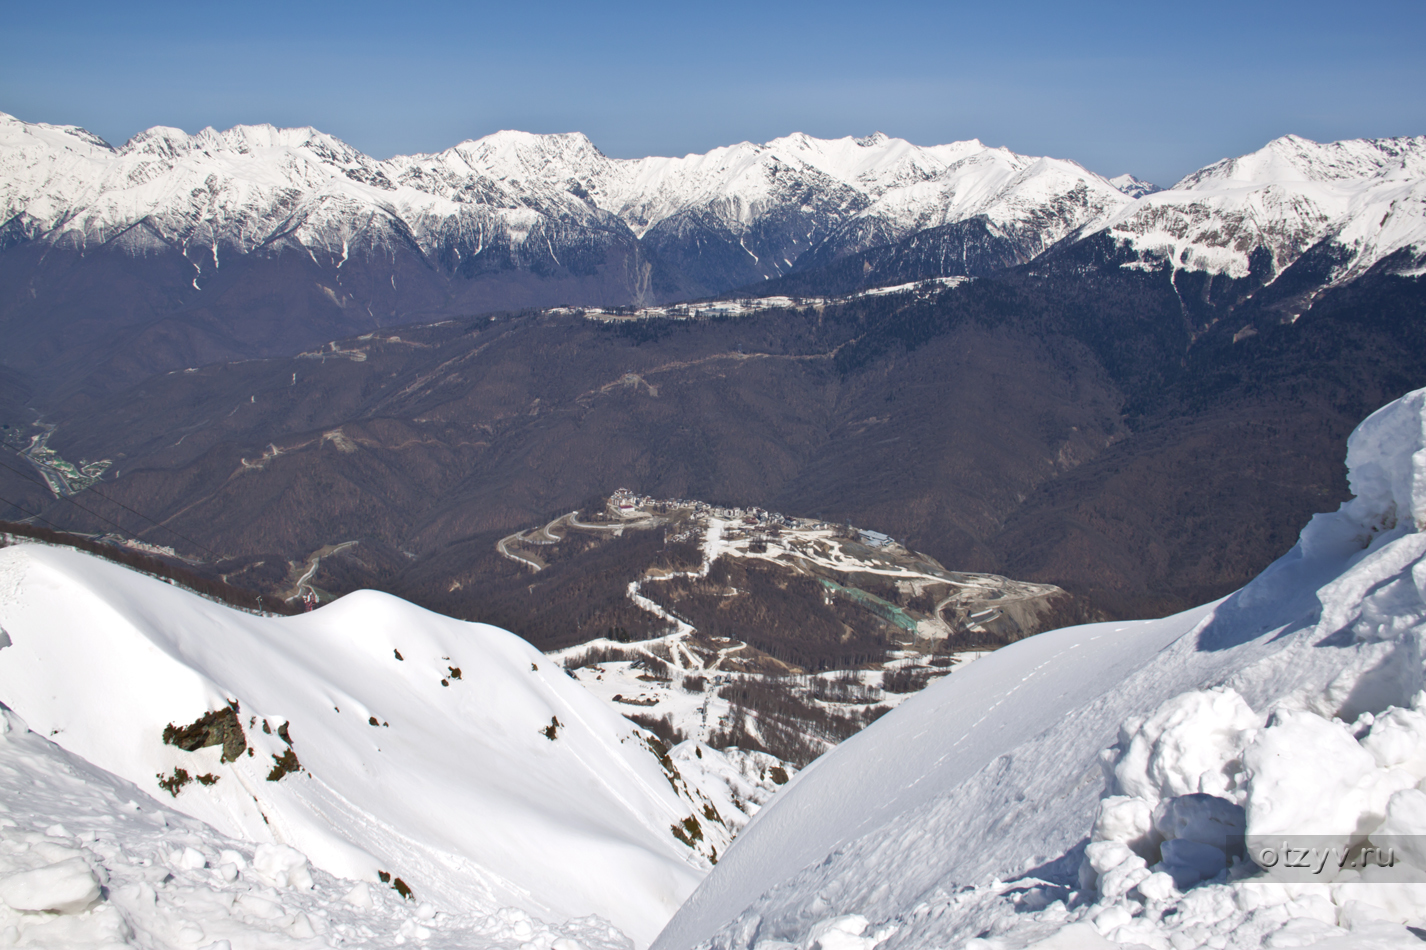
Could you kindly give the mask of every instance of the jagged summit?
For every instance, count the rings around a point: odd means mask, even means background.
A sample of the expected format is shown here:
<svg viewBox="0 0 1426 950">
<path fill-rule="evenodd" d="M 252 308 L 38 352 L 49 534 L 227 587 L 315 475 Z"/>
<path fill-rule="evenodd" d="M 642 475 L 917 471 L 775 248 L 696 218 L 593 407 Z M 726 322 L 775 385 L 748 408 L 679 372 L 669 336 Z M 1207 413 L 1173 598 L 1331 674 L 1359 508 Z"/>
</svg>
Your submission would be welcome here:
<svg viewBox="0 0 1426 950">
<path fill-rule="evenodd" d="M 1163 190 L 1160 186 L 1140 179 L 1130 173 L 1126 173 L 1109 179 L 1110 183 L 1120 191 L 1133 198 L 1137 198 Z"/>
<path fill-rule="evenodd" d="M 1230 182 L 1262 184 L 1272 182 L 1360 182 L 1400 172 L 1416 177 L 1426 176 L 1426 136 L 1347 140 L 1321 144 L 1294 134 L 1272 140 L 1260 149 L 1244 156 L 1223 159 L 1187 176 L 1174 186 L 1174 190 L 1196 190 Z"/>
<path fill-rule="evenodd" d="M 145 220 L 147 233 L 129 239 L 153 250 L 163 245 L 183 251 L 195 242 L 243 254 L 287 248 L 326 254 L 391 252 L 414 241 L 427 260 L 459 271 L 483 253 L 496 266 L 538 267 L 540 254 L 556 267 L 575 249 L 650 238 L 666 263 L 688 255 L 687 242 L 704 246 L 691 272 L 673 280 L 693 291 L 715 291 L 785 273 L 815 245 L 834 258 L 865 246 L 868 234 L 897 235 L 987 209 L 988 201 L 966 202 L 960 195 L 984 197 L 1034 160 L 972 141 L 923 148 L 879 132 L 862 138 L 822 139 L 798 133 L 762 144 L 742 143 L 680 158 L 609 159 L 583 133 L 539 134 L 505 130 L 434 153 L 377 160 L 320 131 L 256 125 L 194 133 L 161 126 L 146 130 L 116 149 L 80 130 L 31 125 L 6 116 L 0 131 L 0 219 L 22 222 L 26 238 L 54 243 L 99 244 Z M 1118 198 L 1104 180 L 1081 170 L 1077 184 Z M 521 250 L 531 232 L 545 235 L 534 247 Z M 1090 216 L 1109 209 L 1100 203 L 1085 209 Z M 709 258 L 708 241 L 724 249 Z"/>
<path fill-rule="evenodd" d="M 1284 136 L 1247 155 L 1221 160 L 1183 179 L 1170 189 L 1149 193 L 1117 212 L 1102 229 L 1139 254 L 1138 266 L 1205 272 L 1270 284 L 1301 260 L 1308 296 L 1352 280 L 1385 259 L 1406 252 L 1396 264 L 1396 272 L 1409 273 L 1420 267 L 1426 247 L 1426 136 L 1317 143 L 1299 136 Z"/>
</svg>

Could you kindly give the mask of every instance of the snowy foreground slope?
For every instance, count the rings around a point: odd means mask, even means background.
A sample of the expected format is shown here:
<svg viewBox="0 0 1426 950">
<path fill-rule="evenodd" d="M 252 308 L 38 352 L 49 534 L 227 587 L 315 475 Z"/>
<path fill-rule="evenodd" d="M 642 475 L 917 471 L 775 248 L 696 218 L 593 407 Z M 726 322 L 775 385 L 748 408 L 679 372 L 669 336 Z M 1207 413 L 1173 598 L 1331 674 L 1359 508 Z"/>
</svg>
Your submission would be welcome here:
<svg viewBox="0 0 1426 950">
<path fill-rule="evenodd" d="M 0 945 L 66 948 L 210 948 L 224 950 L 412 945 L 434 948 L 464 947 L 629 950 L 629 939 L 596 916 L 551 926 L 514 907 L 487 912 L 440 909 L 430 901 L 409 902 L 388 887 L 338 878 L 309 866 L 294 849 L 271 843 L 260 845 L 235 840 L 150 798 L 141 790 L 67 752 L 31 731 L 12 713 L 0 709 Z"/>
<path fill-rule="evenodd" d="M 66 549 L 26 544 L 0 550 L 0 699 L 13 713 L 0 755 L 10 770 L 29 771 L 54 790 L 54 813 L 4 797 L 13 825 L 0 827 L 0 861 L 46 863 L 45 827 L 57 820 L 66 826 L 54 841 L 73 850 L 71 836 L 112 826 L 112 834 L 87 839 L 80 862 L 139 889 L 138 896 L 111 883 L 108 896 L 141 932 L 157 891 L 193 886 L 253 926 L 252 942 L 268 929 L 260 918 L 308 914 L 363 881 L 375 907 L 440 910 L 455 943 L 485 944 L 481 927 L 518 945 L 537 929 L 555 939 L 563 922 L 598 916 L 645 945 L 703 874 L 704 861 L 670 834 L 690 813 L 638 731 L 522 640 L 496 628 L 450 620 L 386 595 L 362 591 L 305 616 L 277 619 L 242 614 L 109 563 Z M 255 911 L 233 896 L 257 879 L 266 882 Z M 415 892 L 410 902 L 378 880 L 382 874 Z M 146 794 L 210 827 L 163 813 Z M 127 829 L 152 826 L 154 834 L 136 845 Z M 626 939 L 596 921 L 575 927 Z M 14 923 L 23 932 L 48 920 L 43 915 Z M 62 816 L 71 789 L 76 826 Z M 12 902 L 0 867 L 0 904 Z M 152 863 L 142 874 L 128 866 L 146 857 Z M 306 872 L 304 857 L 327 874 Z"/>
<path fill-rule="evenodd" d="M 1426 827 L 1426 712 L 1420 640 L 1426 624 L 1426 492 L 1425 389 L 1398 400 L 1366 420 L 1351 437 L 1347 456 L 1355 500 L 1311 520 L 1297 546 L 1241 591 L 1217 603 L 1156 621 L 1090 625 L 1046 633 L 1000 650 L 928 689 L 810 767 L 754 821 L 657 939 L 656 950 L 697 947 L 828 950 L 1143 946 L 1155 948 L 1293 946 L 1416 947 L 1425 912 Z M 1317 869 L 1284 871 L 1283 847 L 1316 848 Z M 1360 867 L 1364 847 L 1392 848 L 1394 867 Z"/>
</svg>

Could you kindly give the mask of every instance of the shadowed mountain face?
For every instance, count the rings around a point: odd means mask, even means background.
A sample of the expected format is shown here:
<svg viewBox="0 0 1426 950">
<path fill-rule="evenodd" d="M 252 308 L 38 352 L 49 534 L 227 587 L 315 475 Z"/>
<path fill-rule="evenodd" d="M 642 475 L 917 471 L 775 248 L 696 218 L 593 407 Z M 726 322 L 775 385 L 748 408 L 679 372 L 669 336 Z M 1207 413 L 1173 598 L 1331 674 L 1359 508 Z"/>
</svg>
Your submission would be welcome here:
<svg viewBox="0 0 1426 950">
<path fill-rule="evenodd" d="M 627 301 L 638 297 L 637 286 L 648 283 L 651 266 L 632 235 L 625 242 L 589 249 L 590 261 L 571 261 L 536 272 L 492 257 L 455 275 L 444 273 L 414 249 L 398 249 L 380 261 L 363 254 L 337 269 L 329 259 L 320 264 L 306 252 L 289 248 L 270 255 L 237 256 L 195 284 L 195 269 L 182 253 L 166 248 L 138 258 L 113 247 L 84 252 L 28 245 L 0 253 L 0 327 L 7 344 L 5 362 L 45 391 L 113 392 L 156 373 L 232 360 L 290 355 L 318 344 L 388 326 L 519 307 Z"/>
<path fill-rule="evenodd" d="M 732 319 L 595 321 L 566 313 L 525 312 L 385 330 L 327 344 L 300 356 L 217 364 L 153 377 L 113 394 L 76 394 L 46 414 L 58 427 L 48 444 L 68 460 L 113 459 L 99 491 L 165 523 L 157 529 L 88 491 L 77 497 L 144 540 L 191 549 L 167 528 L 227 556 L 232 581 L 280 590 L 319 548 L 359 541 L 319 561 L 315 577 L 329 591 L 376 584 L 460 616 L 482 616 L 482 586 L 508 588 L 523 568 L 493 554 L 496 540 L 624 488 L 643 494 L 765 508 L 882 530 L 956 570 L 988 570 L 1062 586 L 1099 611 L 1116 615 L 1162 613 L 1227 592 L 1288 548 L 1306 517 L 1347 497 L 1335 447 L 1365 413 L 1423 382 L 1426 348 L 1420 279 L 1374 274 L 1322 297 L 1294 323 L 1255 319 L 1254 303 L 1222 281 L 1185 304 L 1183 278 L 1171 272 L 1123 268 L 1110 243 L 1083 242 L 1032 265 L 942 291 L 889 294 Z M 107 528 L 62 501 L 50 501 L 43 516 L 74 527 Z"/>
</svg>

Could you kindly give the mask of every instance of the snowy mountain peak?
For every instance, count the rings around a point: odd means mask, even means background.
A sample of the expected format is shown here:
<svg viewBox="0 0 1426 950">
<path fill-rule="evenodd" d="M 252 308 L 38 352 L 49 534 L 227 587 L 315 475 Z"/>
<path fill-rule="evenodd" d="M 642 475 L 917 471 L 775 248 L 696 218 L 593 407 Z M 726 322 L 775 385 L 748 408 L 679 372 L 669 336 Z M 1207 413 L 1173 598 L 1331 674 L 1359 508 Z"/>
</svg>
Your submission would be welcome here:
<svg viewBox="0 0 1426 950">
<path fill-rule="evenodd" d="M 1061 185 L 1018 175 L 1035 161 L 973 140 L 923 148 L 879 132 L 862 138 L 819 139 L 800 132 L 762 144 L 745 142 L 682 158 L 609 159 L 582 133 L 540 135 L 506 129 L 434 154 L 374 160 L 339 140 L 309 128 L 283 129 L 261 125 L 189 133 L 155 126 L 114 150 L 81 132 L 37 127 L 11 120 L 0 132 L 0 219 L 20 222 L 11 234 L 83 248 L 117 239 L 131 252 L 185 251 L 195 243 L 242 254 L 297 250 L 335 268 L 353 254 L 394 254 L 415 244 L 426 261 L 454 270 L 483 272 L 472 259 L 492 253 L 496 268 L 561 269 L 612 242 L 628 254 L 628 239 L 652 241 L 666 263 L 689 258 L 695 287 L 711 293 L 786 273 L 819 244 L 830 259 L 930 227 L 985 213 L 1006 227 L 1022 231 L 1043 220 L 1055 220 L 1054 233 L 1024 246 L 1039 249 L 1062 236 L 1066 208 L 1076 228 L 1111 210 L 1101 198 L 1063 204 Z M 1056 170 L 1050 177 L 1067 189 L 1117 195 L 1110 185 L 1080 169 L 1067 178 Z M 733 257 L 705 278 L 699 275 L 711 241 Z M 224 256 L 209 252 L 207 262 L 195 261 L 194 290 Z"/>
<path fill-rule="evenodd" d="M 548 174 L 557 170 L 547 167 L 549 162 L 560 164 L 559 171 L 567 170 L 564 166 L 608 160 L 585 134 L 579 132 L 546 134 L 529 133 L 515 130 L 503 130 L 475 140 L 468 140 L 438 155 L 456 152 L 475 165 L 488 165 L 494 168 L 532 175 Z M 400 162 L 402 157 L 396 157 L 391 162 Z"/>
<path fill-rule="evenodd" d="M 1315 182 L 1327 183 L 1361 181 L 1377 178 L 1392 171 L 1405 168 L 1419 175 L 1426 174 L 1426 136 L 1347 140 L 1323 144 L 1295 135 L 1287 135 L 1271 141 L 1261 149 L 1236 158 L 1226 158 L 1188 176 L 1174 186 L 1176 190 L 1198 190 L 1230 183 L 1263 185 L 1268 183 Z"/>
<path fill-rule="evenodd" d="M 181 254 L 195 292 L 231 256 L 296 254 L 345 277 L 371 263 L 385 269 L 407 259 L 424 280 L 486 300 L 476 280 L 497 280 L 513 306 L 532 303 L 529 289 L 546 283 L 563 303 L 608 303 L 611 297 L 646 302 L 715 294 L 798 271 L 817 269 L 930 229 L 961 226 L 944 240 L 977 242 L 974 255 L 948 247 L 938 266 L 969 273 L 1028 261 L 1068 237 L 1108 230 L 1158 264 L 1244 276 L 1257 249 L 1269 250 L 1275 275 L 1323 240 L 1344 242 L 1346 253 L 1331 253 L 1333 280 L 1346 280 L 1400 248 L 1421 246 L 1426 229 L 1420 190 L 1426 171 L 1426 137 L 1317 143 L 1293 135 L 1278 139 L 1249 155 L 1214 163 L 1165 192 L 1128 175 L 1110 181 L 1068 160 L 1021 155 L 973 140 L 924 147 L 884 134 L 823 140 L 800 132 L 761 144 L 744 142 L 678 158 L 611 159 L 581 133 L 541 134 L 504 130 L 434 153 L 377 160 L 315 129 L 251 125 L 189 134 L 169 126 L 145 130 L 117 149 L 79 128 L 30 124 L 5 116 L 0 119 L 0 217 L 6 241 L 90 248 L 111 243 L 128 254 Z M 506 279 L 512 270 L 538 275 L 522 297 Z M 388 273 L 375 281 L 400 293 Z"/>
<path fill-rule="evenodd" d="M 0 142 L 12 136 L 31 135 L 60 140 L 72 140 L 85 146 L 113 152 L 113 146 L 99 136 L 79 126 L 65 126 L 42 123 L 27 123 L 0 111 Z"/>
<path fill-rule="evenodd" d="M 1126 173 L 1109 179 L 1109 183 L 1122 192 L 1132 198 L 1138 198 L 1148 194 L 1152 194 L 1164 190 L 1160 187 L 1150 182 L 1139 179 L 1131 174 Z"/>
<path fill-rule="evenodd" d="M 155 126 L 136 134 L 117 150 L 121 154 L 148 154 L 166 158 L 173 158 L 188 152 L 193 146 L 194 137 L 178 128 L 161 126 Z"/>
<path fill-rule="evenodd" d="M 1170 189 L 1146 194 L 1103 224 L 1112 237 L 1133 247 L 1142 258 L 1125 266 L 1204 271 L 1240 279 L 1250 277 L 1252 255 L 1269 252 L 1260 262 L 1259 278 L 1269 283 L 1315 248 L 1313 287 L 1333 286 L 1349 281 L 1397 251 L 1409 250 L 1408 270 L 1426 251 L 1426 137 L 1348 140 L 1323 144 L 1297 136 L 1284 136 L 1247 155 L 1221 160 L 1187 177 Z"/>
</svg>

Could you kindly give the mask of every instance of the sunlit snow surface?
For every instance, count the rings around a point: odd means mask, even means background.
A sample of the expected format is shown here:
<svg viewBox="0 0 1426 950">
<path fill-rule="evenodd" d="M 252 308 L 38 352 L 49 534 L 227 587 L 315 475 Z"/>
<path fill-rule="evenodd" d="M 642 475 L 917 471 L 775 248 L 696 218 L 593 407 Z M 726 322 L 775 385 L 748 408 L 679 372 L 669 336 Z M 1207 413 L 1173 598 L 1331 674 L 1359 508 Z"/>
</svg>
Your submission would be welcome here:
<svg viewBox="0 0 1426 950">
<path fill-rule="evenodd" d="M 592 917 L 550 926 L 515 908 L 493 909 L 486 913 L 437 908 L 439 903 L 406 901 L 387 887 L 341 879 L 313 868 L 287 848 L 228 839 L 207 825 L 156 802 L 143 791 L 65 751 L 27 728 L 15 714 L 0 711 L 0 945 L 65 948 L 154 947 L 210 947 L 220 950 L 350 947 L 382 948 L 406 944 L 431 948 L 490 947 L 505 950 L 629 950 L 630 941 L 607 923 Z M 58 912 L 49 909 L 78 893 L 82 902 Z M 19 893 L 32 912 L 17 911 L 8 904 Z"/>
<path fill-rule="evenodd" d="M 582 133 L 540 135 L 507 130 L 436 153 L 376 160 L 317 130 L 240 126 L 222 132 L 151 128 L 116 149 L 82 129 L 30 123 L 0 113 L 0 216 L 24 237 L 81 249 L 111 244 L 134 254 L 180 248 L 194 268 L 197 287 L 230 257 L 293 248 L 337 270 L 354 254 L 387 254 L 413 240 L 427 253 L 441 258 L 443 249 L 474 257 L 486 248 L 591 229 L 645 235 L 653 228 L 713 227 L 758 246 L 759 228 L 791 227 L 781 260 L 758 261 L 755 249 L 743 248 L 770 275 L 787 271 L 802 253 L 831 239 L 840 255 L 894 242 L 923 229 L 977 219 L 1033 257 L 1063 239 L 1103 232 L 1139 253 L 1123 266 L 1248 276 L 1255 266 L 1269 282 L 1316 246 L 1325 251 L 1326 284 L 1343 284 L 1396 252 L 1408 252 L 1394 266 L 1400 273 L 1419 273 L 1426 264 L 1426 136 L 1319 143 L 1288 134 L 1245 156 L 1218 161 L 1164 191 L 1125 175 L 1109 180 L 1067 160 L 1021 155 L 972 140 L 924 148 L 886 135 L 825 140 L 798 133 L 762 144 L 745 142 L 681 157 L 609 159 Z"/>
<path fill-rule="evenodd" d="M 221 268 L 223 257 L 288 247 L 319 253 L 336 268 L 354 252 L 389 251 L 414 239 L 427 254 L 452 242 L 472 257 L 496 242 L 523 243 L 530 235 L 568 226 L 609 230 L 620 222 L 640 237 L 662 222 L 709 220 L 741 240 L 760 222 L 792 214 L 806 230 L 788 245 L 799 254 L 840 228 L 849 228 L 848 250 L 886 243 L 917 230 L 983 215 L 1006 234 L 1016 234 L 1043 249 L 1073 230 L 1121 210 L 1131 199 L 1106 180 L 1071 161 L 1025 156 L 972 141 L 925 147 L 882 135 L 826 140 L 795 134 L 763 144 L 744 142 L 697 155 L 610 160 L 580 133 L 543 135 L 506 130 L 435 153 L 376 160 L 317 130 L 243 126 L 220 132 L 208 128 L 192 135 L 164 126 L 144 131 L 116 150 L 83 129 L 27 123 L 0 113 L 0 220 L 11 220 L 28 237 L 79 248 L 114 242 L 135 254 L 172 246 L 183 250 L 201 277 Z M 778 273 L 791 265 L 787 260 L 767 262 Z"/>
<path fill-rule="evenodd" d="M 1174 269 L 1223 273 L 1239 278 L 1249 276 L 1255 251 L 1268 251 L 1267 277 L 1275 277 L 1320 242 L 1337 247 L 1326 282 L 1337 285 L 1354 279 L 1391 254 L 1410 249 L 1411 259 L 1400 264 L 1400 273 L 1420 273 L 1426 235 L 1426 137 L 1346 141 L 1322 144 L 1291 135 L 1274 140 L 1256 152 L 1210 165 L 1164 191 L 1148 193 L 1095 227 Z"/>
<path fill-rule="evenodd" d="M 551 924 L 598 914 L 644 945 L 694 886 L 707 864 L 670 833 L 690 812 L 636 730 L 523 640 L 496 628 L 450 620 L 383 594 L 359 592 L 307 615 L 279 620 L 242 614 L 112 564 L 66 549 L 24 544 L 0 550 L 0 625 L 11 644 L 0 649 L 0 700 L 43 736 L 234 839 L 292 845 L 323 870 L 388 894 L 377 872 L 402 878 L 419 901 L 466 920 L 512 907 Z M 224 764 L 220 745 L 189 752 L 162 742 L 166 725 L 183 725 L 235 701 L 251 752 Z M 192 781 L 172 797 L 157 782 L 177 769 L 218 778 L 210 787 Z M 289 750 L 279 729 L 284 726 L 302 769 L 270 781 L 277 760 Z"/>
<path fill-rule="evenodd" d="M 1426 619 L 1426 389 L 1378 411 L 1352 434 L 1347 458 L 1355 500 L 1310 522 L 1296 547 L 1236 595 L 1170 618 L 1055 630 L 1006 647 L 940 681 L 806 769 L 754 819 L 657 940 L 658 950 L 704 947 L 798 950 L 1247 947 L 1417 948 L 1426 917 L 1426 718 L 1421 639 Z M 0 840 L 0 945 L 71 947 L 495 946 L 533 950 L 621 947 L 647 942 L 701 873 L 701 860 L 668 832 L 689 810 L 633 728 L 532 648 L 501 630 L 442 618 L 381 594 L 358 593 L 304 617 L 277 620 L 235 613 L 173 587 L 72 551 L 27 544 L 0 551 Z M 1339 849 L 1392 846 L 1404 863 L 1389 877 L 1347 868 L 1288 884 L 1268 879 L 1230 843 L 1244 835 L 1247 852 L 1285 837 L 1313 835 Z M 163 743 L 163 729 L 237 702 L 251 754 L 224 764 L 219 746 L 188 752 Z M 179 767 L 218 779 L 168 795 L 157 781 Z M 269 781 L 286 733 L 303 769 Z M 376 880 L 378 871 L 398 875 L 416 891 L 411 901 Z M 698 768 L 692 742 L 676 755 L 680 768 Z"/>
<path fill-rule="evenodd" d="M 655 943 L 657 950 L 696 947 L 825 950 L 1143 946 L 1163 950 L 1202 947 L 1420 947 L 1414 928 L 1426 923 L 1426 883 L 1375 883 L 1371 873 L 1346 870 L 1294 884 L 1250 880 L 1257 866 L 1211 850 L 1212 835 L 1246 831 L 1248 848 L 1281 835 L 1324 835 L 1343 846 L 1396 843 L 1409 860 L 1425 865 L 1426 794 L 1426 716 L 1420 641 L 1426 622 L 1426 483 L 1425 390 L 1389 405 L 1362 424 L 1350 440 L 1348 457 L 1354 500 L 1310 523 L 1297 546 L 1241 591 L 1215 604 L 1156 621 L 1089 625 L 1047 633 L 1006 647 L 929 688 L 808 768 L 754 820 Z M 1426 880 L 1426 875 L 1406 866 L 1392 880 Z"/>
</svg>

